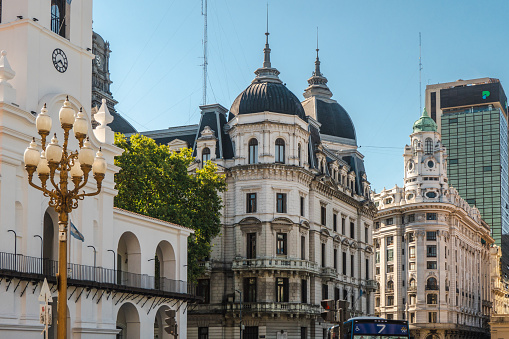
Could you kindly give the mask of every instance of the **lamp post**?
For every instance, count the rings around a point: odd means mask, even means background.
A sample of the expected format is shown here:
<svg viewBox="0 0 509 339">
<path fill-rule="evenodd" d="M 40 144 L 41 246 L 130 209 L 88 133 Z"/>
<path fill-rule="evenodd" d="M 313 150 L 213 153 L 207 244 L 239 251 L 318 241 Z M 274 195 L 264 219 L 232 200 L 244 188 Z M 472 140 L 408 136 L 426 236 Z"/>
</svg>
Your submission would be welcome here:
<svg viewBox="0 0 509 339">
<path fill-rule="evenodd" d="M 114 253 L 113 254 L 113 269 L 115 272 L 116 268 L 116 254 L 114 250 L 109 249 L 106 251 Z"/>
<path fill-rule="evenodd" d="M 49 197 L 49 204 L 58 214 L 59 233 L 58 272 L 56 276 L 58 289 L 57 322 L 57 339 L 67 339 L 67 244 L 68 222 L 68 216 L 70 212 L 78 207 L 78 201 L 83 199 L 87 196 L 93 196 L 100 193 L 107 166 L 100 149 L 94 158 L 94 152 L 87 137 L 89 126 L 81 109 L 76 115 L 67 97 L 59 112 L 59 120 L 64 133 L 63 147 L 59 145 L 56 135 L 51 139 L 51 143 L 46 146 L 46 138 L 50 133 L 52 122 L 51 117 L 47 115 L 46 104 L 42 109 L 36 120 L 36 127 L 41 138 L 42 153 L 38 151 L 34 138 L 30 145 L 25 151 L 24 156 L 25 168 L 28 174 L 28 181 L 31 186 L 43 192 L 44 196 Z M 69 133 L 72 128 L 81 150 L 72 152 L 67 149 L 68 145 Z M 91 170 L 96 182 L 97 190 L 92 193 L 79 192 L 86 186 Z M 40 186 L 32 182 L 33 176 L 36 171 L 41 182 Z M 74 185 L 73 189 L 68 188 L 69 174 Z M 46 186 L 49 178 L 51 184 Z"/>
<path fill-rule="evenodd" d="M 94 252 L 94 264 L 93 279 L 95 282 L 95 278 L 96 264 L 96 248 L 94 246 L 90 245 L 86 246 L 89 248 L 92 248 Z"/>
<path fill-rule="evenodd" d="M 14 233 L 14 269 L 17 270 L 17 235 L 15 231 L 10 229 L 7 231 L 10 232 Z"/>
<path fill-rule="evenodd" d="M 236 292 L 239 293 L 240 297 L 240 316 L 239 321 L 240 325 L 240 339 L 242 339 L 242 330 L 243 332 L 242 325 L 242 291 L 235 289 Z"/>
<path fill-rule="evenodd" d="M 42 236 L 38 235 L 34 235 L 34 237 L 36 237 L 40 238 L 41 242 L 40 256 L 41 262 L 41 274 L 43 274 L 43 240 Z"/>
</svg>

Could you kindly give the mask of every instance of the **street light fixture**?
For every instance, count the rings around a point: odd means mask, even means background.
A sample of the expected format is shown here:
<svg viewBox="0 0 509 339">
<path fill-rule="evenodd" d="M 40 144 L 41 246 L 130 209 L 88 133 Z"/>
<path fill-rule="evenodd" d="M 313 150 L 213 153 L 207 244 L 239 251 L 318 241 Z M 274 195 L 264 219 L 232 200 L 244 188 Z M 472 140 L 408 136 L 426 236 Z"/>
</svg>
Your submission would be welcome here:
<svg viewBox="0 0 509 339">
<path fill-rule="evenodd" d="M 242 291 L 235 289 L 235 292 L 239 293 L 240 297 L 240 316 L 239 320 L 240 332 L 240 339 L 242 339 L 243 335 L 242 335 L 243 330 L 242 319 Z"/>
<path fill-rule="evenodd" d="M 85 140 L 88 127 L 82 111 L 76 115 L 67 97 L 58 113 L 61 127 L 64 131 L 64 139 L 63 146 L 59 146 L 56 132 L 50 143 L 46 146 L 46 139 L 50 132 L 52 124 L 51 118 L 47 113 L 46 104 L 42 109 L 36 120 L 36 127 L 41 138 L 42 152 L 38 151 L 34 138 L 30 145 L 25 151 L 24 156 L 25 168 L 28 174 L 28 181 L 31 186 L 43 192 L 44 196 L 50 197 L 49 206 L 54 208 L 59 217 L 59 242 L 57 284 L 58 288 L 57 325 L 57 339 L 67 339 L 67 248 L 68 216 L 70 212 L 78 207 L 78 201 L 83 199 L 87 196 L 93 196 L 100 193 L 107 166 L 100 148 L 95 157 L 89 139 Z M 89 174 L 92 171 L 98 189 L 92 193 L 79 192 L 88 182 Z M 79 143 L 80 151 L 71 151 L 67 149 L 70 129 L 74 129 L 75 136 Z M 36 171 L 41 182 L 40 186 L 32 182 L 33 176 Z M 74 189 L 68 189 L 69 174 L 74 185 Z M 47 187 L 48 178 L 53 187 Z"/>
</svg>

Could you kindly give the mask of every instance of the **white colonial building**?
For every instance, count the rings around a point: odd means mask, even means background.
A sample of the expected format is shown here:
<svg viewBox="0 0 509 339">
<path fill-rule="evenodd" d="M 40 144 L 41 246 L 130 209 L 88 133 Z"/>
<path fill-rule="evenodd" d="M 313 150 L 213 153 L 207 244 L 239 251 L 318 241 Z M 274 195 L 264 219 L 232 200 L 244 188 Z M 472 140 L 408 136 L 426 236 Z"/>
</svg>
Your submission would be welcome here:
<svg viewBox="0 0 509 339">
<path fill-rule="evenodd" d="M 23 153 L 33 137 L 41 144 L 35 123 L 37 114 L 45 104 L 53 122 L 51 134 L 55 132 L 61 143 L 63 138 L 57 114 L 67 95 L 71 107 L 77 111 L 82 107 L 89 126 L 88 135 L 93 148 L 101 149 L 108 164 L 100 195 L 85 198 L 70 215 L 70 219 L 84 237 L 84 242 L 68 236 L 68 338 L 170 338 L 162 329 L 163 310 L 170 308 L 177 310 L 177 321 L 181 338 L 186 338 L 187 302 L 194 298 L 187 286 L 187 237 L 194 231 L 177 225 L 113 208 L 115 193 L 114 174 L 120 169 L 113 164 L 114 157 L 123 151 L 113 145 L 113 133 L 107 124 L 112 120 L 104 101 L 96 115 L 97 127 L 91 128 L 92 60 L 92 1 L 88 0 L 2 0 L 0 7 L 0 165 L 0 338 L 40 338 L 43 327 L 39 322 L 39 295 L 44 277 L 48 280 L 56 306 L 56 261 L 58 257 L 58 218 L 53 208 L 48 207 L 49 198 L 29 185 L 23 161 Z M 92 178 L 84 189 L 88 192 L 95 192 L 96 184 Z M 50 339 L 55 337 L 56 311 L 53 307 L 54 322 L 50 329 Z M 71 136 L 70 150 L 79 149 L 78 142 Z M 40 183 L 36 175 L 35 183 Z"/>
<path fill-rule="evenodd" d="M 228 189 L 223 196 L 224 204 L 221 235 L 215 240 L 210 259 L 203 263 L 207 273 L 199 280 L 198 291 L 205 301 L 189 312 L 188 338 L 239 338 L 241 325 L 244 339 L 309 338 L 324 338 L 328 324 L 320 317 L 322 299 L 348 300 L 351 315 L 374 315 L 374 296 L 372 230 L 372 219 L 376 210 L 372 201 L 361 154 L 357 150 L 355 129 L 348 113 L 333 99 L 325 78 L 321 73 L 318 57 L 302 103 L 280 80 L 279 71 L 271 66 L 268 39 L 264 51 L 264 66 L 255 71 L 256 79 L 237 97 L 229 111 L 219 104 L 203 106 L 200 124 L 142 133 L 177 150 L 182 147 L 192 147 L 196 155 L 196 168 L 209 160 L 213 161 L 226 176 Z"/>
<path fill-rule="evenodd" d="M 488 322 L 492 306 L 491 283 L 495 255 L 491 253 L 494 241 L 490 235 L 490 228 L 482 219 L 477 208 L 469 206 L 447 182 L 447 155 L 434 122 L 425 111 L 420 119 L 414 123 L 410 146 L 404 148 L 404 163 L 405 169 L 404 186 L 386 189 L 375 195 L 375 203 L 378 208 L 373 235 L 375 246 L 375 275 L 379 286 L 375 302 L 376 314 L 386 319 L 405 319 L 409 321 L 411 331 L 416 339 L 475 338 L 489 338 Z"/>
</svg>

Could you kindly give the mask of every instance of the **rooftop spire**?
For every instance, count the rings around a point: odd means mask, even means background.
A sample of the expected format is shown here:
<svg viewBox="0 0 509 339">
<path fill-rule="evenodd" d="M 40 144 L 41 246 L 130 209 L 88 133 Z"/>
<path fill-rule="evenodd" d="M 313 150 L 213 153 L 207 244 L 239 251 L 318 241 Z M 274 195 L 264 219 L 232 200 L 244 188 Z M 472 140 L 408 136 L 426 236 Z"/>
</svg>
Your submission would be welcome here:
<svg viewBox="0 0 509 339">
<path fill-rule="evenodd" d="M 314 96 L 324 97 L 328 99 L 332 98 L 332 93 L 327 85 L 328 79 L 322 75 L 320 68 L 319 52 L 318 37 L 318 26 L 317 29 L 317 39 L 316 52 L 315 69 L 312 74 L 312 75 L 308 80 L 309 85 L 306 89 L 304 93 L 304 97 L 307 98 Z"/>
<path fill-rule="evenodd" d="M 255 71 L 256 77 L 253 81 L 253 83 L 260 82 L 273 82 L 282 83 L 278 76 L 280 73 L 276 68 L 272 68 L 270 59 L 270 55 L 271 49 L 270 50 L 268 39 L 270 34 L 268 28 L 268 2 L 267 5 L 267 13 L 266 34 L 265 32 L 266 37 L 266 41 L 264 51 L 264 60 L 262 68 L 259 68 Z"/>
</svg>

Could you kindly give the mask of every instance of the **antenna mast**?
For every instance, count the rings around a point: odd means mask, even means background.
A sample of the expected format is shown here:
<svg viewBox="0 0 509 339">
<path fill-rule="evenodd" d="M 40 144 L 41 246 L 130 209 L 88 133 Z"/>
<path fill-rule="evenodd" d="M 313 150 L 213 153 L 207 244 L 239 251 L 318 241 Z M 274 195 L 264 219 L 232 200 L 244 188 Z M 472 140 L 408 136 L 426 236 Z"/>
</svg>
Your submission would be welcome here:
<svg viewBox="0 0 509 339">
<path fill-rule="evenodd" d="M 204 61 L 202 67 L 203 65 L 203 105 L 207 105 L 207 67 L 208 63 L 207 58 L 207 46 L 208 38 L 207 33 L 208 29 L 207 16 L 207 0 L 202 0 L 202 15 L 204 16 L 204 20 L 203 43 L 203 57 Z"/>
<path fill-rule="evenodd" d="M 419 103 L 420 105 L 419 116 L 422 112 L 422 68 L 423 70 L 421 59 L 421 32 L 419 32 Z"/>
</svg>

